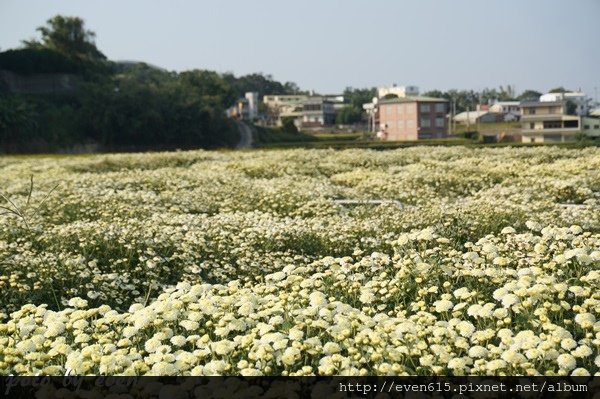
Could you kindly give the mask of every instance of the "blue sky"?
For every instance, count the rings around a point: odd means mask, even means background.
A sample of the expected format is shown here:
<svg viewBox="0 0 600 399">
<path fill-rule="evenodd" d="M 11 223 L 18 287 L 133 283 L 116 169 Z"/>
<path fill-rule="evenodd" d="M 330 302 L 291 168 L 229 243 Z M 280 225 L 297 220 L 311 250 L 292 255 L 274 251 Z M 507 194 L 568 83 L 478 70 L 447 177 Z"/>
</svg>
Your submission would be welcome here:
<svg viewBox="0 0 600 399">
<path fill-rule="evenodd" d="M 365 87 L 388 85 L 418 85 L 422 91 L 432 89 L 476 89 L 511 84 L 520 92 L 526 89 L 546 90 L 559 85 L 574 89 L 583 88 L 592 98 L 600 87 L 600 54 L 598 43 L 600 36 L 600 0 L 561 1 L 553 0 L 505 0 L 501 1 L 431 0 L 408 1 L 308 0 L 299 1 L 271 0 L 186 1 L 182 0 L 105 0 L 99 1 L 65 0 L 0 0 L 0 50 L 18 47 L 21 40 L 36 37 L 35 28 L 57 14 L 83 17 L 89 30 L 96 32 L 96 44 L 110 59 L 145 61 L 170 70 L 207 69 L 239 75 L 255 72 L 270 74 L 277 80 L 296 82 L 301 88 L 330 93 L 342 91 L 346 86 Z"/>
</svg>

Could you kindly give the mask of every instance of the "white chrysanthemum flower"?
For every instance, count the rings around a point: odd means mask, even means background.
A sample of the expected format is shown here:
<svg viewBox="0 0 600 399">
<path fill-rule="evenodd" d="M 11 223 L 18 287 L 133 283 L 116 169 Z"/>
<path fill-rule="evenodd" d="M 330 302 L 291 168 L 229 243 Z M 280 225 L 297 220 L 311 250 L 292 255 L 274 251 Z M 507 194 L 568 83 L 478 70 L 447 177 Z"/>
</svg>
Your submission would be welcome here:
<svg viewBox="0 0 600 399">
<path fill-rule="evenodd" d="M 282 280 L 286 278 L 286 273 L 281 271 L 274 273 L 267 276 L 267 279 L 269 279 L 275 282 L 281 281 Z"/>
<path fill-rule="evenodd" d="M 88 306 L 88 301 L 78 297 L 74 297 L 68 301 L 68 305 L 72 307 L 79 308 L 84 308 Z"/>
<path fill-rule="evenodd" d="M 187 320 L 183 320 L 179 322 L 179 325 L 188 331 L 194 331 L 198 329 L 199 327 L 199 323 L 195 321 Z"/>
<path fill-rule="evenodd" d="M 494 310 L 492 316 L 498 319 L 503 319 L 507 317 L 508 315 L 508 310 L 505 308 L 499 308 Z"/>
<path fill-rule="evenodd" d="M 467 310 L 467 314 L 472 317 L 477 317 L 479 313 L 482 308 L 482 306 L 478 304 L 472 304 Z"/>
<path fill-rule="evenodd" d="M 204 365 L 203 374 L 206 376 L 218 376 L 223 375 L 227 367 L 227 364 L 222 360 L 212 360 Z"/>
<path fill-rule="evenodd" d="M 595 324 L 596 320 L 595 316 L 591 313 L 580 313 L 576 315 L 574 319 L 576 323 L 580 325 L 584 329 L 593 327 L 594 323 Z"/>
<path fill-rule="evenodd" d="M 465 360 L 462 358 L 453 358 L 448 362 L 447 367 L 451 369 L 456 369 L 461 370 L 465 368 L 466 366 Z"/>
<path fill-rule="evenodd" d="M 506 361 L 505 361 L 501 359 L 496 359 L 487 363 L 486 366 L 487 371 L 493 373 L 506 367 Z"/>
<path fill-rule="evenodd" d="M 508 291 L 503 287 L 495 290 L 492 295 L 493 297 L 496 301 L 500 301 L 504 296 L 508 294 Z"/>
<path fill-rule="evenodd" d="M 252 368 L 246 368 L 241 370 L 240 369 L 240 374 L 245 377 L 249 377 L 262 376 L 264 375 L 262 371 Z"/>
<path fill-rule="evenodd" d="M 294 364 L 300 358 L 301 354 L 300 350 L 296 348 L 292 347 L 287 347 L 282 355 L 281 359 L 283 363 L 290 366 Z"/>
<path fill-rule="evenodd" d="M 448 300 L 438 300 L 433 303 L 436 312 L 439 313 L 450 311 L 454 306 L 453 302 L 452 302 Z"/>
<path fill-rule="evenodd" d="M 433 228 L 427 228 L 418 233 L 416 239 L 422 241 L 430 241 L 434 239 L 435 237 Z"/>
<path fill-rule="evenodd" d="M 469 338 L 474 333 L 476 329 L 473 325 L 473 324 L 467 321 L 462 321 L 458 323 L 456 327 L 459 332 L 461 336 Z"/>
<path fill-rule="evenodd" d="M 488 350 L 484 347 L 479 345 L 475 345 L 470 348 L 468 354 L 469 352 L 469 357 L 474 358 L 485 358 L 488 354 Z"/>
<path fill-rule="evenodd" d="M 238 309 L 238 313 L 243 316 L 247 316 L 251 315 L 254 311 L 254 306 L 252 303 L 248 302 L 244 302 Z"/>
<path fill-rule="evenodd" d="M 569 337 L 570 338 L 565 338 L 560 341 L 560 344 L 562 348 L 566 350 L 570 350 L 576 347 L 577 346 L 577 342 L 573 339 Z"/>
<path fill-rule="evenodd" d="M 580 286 L 570 286 L 568 289 L 568 291 L 572 292 L 575 296 L 580 297 L 582 297 L 586 295 L 586 289 Z"/>
<path fill-rule="evenodd" d="M 572 234 L 577 235 L 581 234 L 583 231 L 583 230 L 580 226 L 576 225 L 572 225 L 569 229 L 569 230 Z"/>
<path fill-rule="evenodd" d="M 174 345 L 178 347 L 184 346 L 187 342 L 187 338 L 181 335 L 176 335 L 178 336 L 173 336 L 170 340 L 170 342 Z"/>
<path fill-rule="evenodd" d="M 470 293 L 469 289 L 465 287 L 461 287 L 453 292 L 453 294 L 456 298 L 461 299 L 466 299 L 470 297 Z"/>
<path fill-rule="evenodd" d="M 215 342 L 211 344 L 212 352 L 213 350 L 216 354 L 221 356 L 226 355 L 233 351 L 235 347 L 234 343 L 228 340 L 220 340 L 222 341 Z"/>
<path fill-rule="evenodd" d="M 372 303 L 375 299 L 376 298 L 373 292 L 369 289 L 364 289 L 366 290 L 361 290 L 361 293 L 359 297 L 359 301 L 364 304 L 368 304 Z"/>
<path fill-rule="evenodd" d="M 558 365 L 561 369 L 569 371 L 570 370 L 574 369 L 576 366 L 576 358 L 569 354 L 560 354 L 556 360 Z"/>
<path fill-rule="evenodd" d="M 36 350 L 36 344 L 31 340 L 27 339 L 22 341 L 21 341 L 16 344 L 16 349 L 25 354 L 33 352 Z"/>
<path fill-rule="evenodd" d="M 572 371 L 571 376 L 589 376 L 591 375 L 589 371 L 587 369 L 583 368 L 576 368 L 576 369 Z"/>
<path fill-rule="evenodd" d="M 136 334 L 138 330 L 134 327 L 130 326 L 128 326 L 124 328 L 122 334 L 125 338 L 130 338 Z"/>
<path fill-rule="evenodd" d="M 592 349 L 588 346 L 586 345 L 582 345 L 578 347 L 573 351 L 571 353 L 574 357 L 581 358 L 587 357 L 592 355 L 593 353 Z"/>
<path fill-rule="evenodd" d="M 75 335 L 74 343 L 86 343 L 90 341 L 91 339 L 91 338 L 88 334 L 82 333 Z"/>
<path fill-rule="evenodd" d="M 533 348 L 526 350 L 525 355 L 527 359 L 531 360 L 535 360 L 542 356 L 542 352 L 540 350 Z"/>
<path fill-rule="evenodd" d="M 328 302 L 326 295 L 319 291 L 313 291 L 309 296 L 310 305 L 312 306 L 319 307 L 325 306 Z"/>
<path fill-rule="evenodd" d="M 330 355 L 341 352 L 341 348 L 338 343 L 332 342 L 327 342 L 323 347 L 323 353 Z"/>
<path fill-rule="evenodd" d="M 62 334 L 65 330 L 65 326 L 62 322 L 56 321 L 52 321 L 48 322 L 46 331 L 43 335 L 47 338 L 50 338 L 55 337 Z"/>
<path fill-rule="evenodd" d="M 147 352 L 152 353 L 156 351 L 161 345 L 161 344 L 160 340 L 154 338 L 150 338 L 152 339 L 147 340 L 144 345 L 144 348 Z"/>
<path fill-rule="evenodd" d="M 288 332 L 289 339 L 295 341 L 301 341 L 304 336 L 304 332 L 296 328 L 291 328 Z"/>
<path fill-rule="evenodd" d="M 514 350 L 508 350 L 504 351 L 501 356 L 501 358 L 510 364 L 520 364 L 525 362 L 525 356 L 524 356 L 520 353 Z"/>
<path fill-rule="evenodd" d="M 504 295 L 501 300 L 504 308 L 507 308 L 519 303 L 520 303 L 519 297 L 515 296 L 517 295 L 512 294 L 508 294 Z"/>
<path fill-rule="evenodd" d="M 525 223 L 527 227 L 527 228 L 533 231 L 539 232 L 538 231 L 542 230 L 542 225 L 536 222 L 529 220 Z"/>
<path fill-rule="evenodd" d="M 499 266 L 506 266 L 509 262 L 509 261 L 506 257 L 498 256 L 493 259 L 493 264 Z"/>
</svg>

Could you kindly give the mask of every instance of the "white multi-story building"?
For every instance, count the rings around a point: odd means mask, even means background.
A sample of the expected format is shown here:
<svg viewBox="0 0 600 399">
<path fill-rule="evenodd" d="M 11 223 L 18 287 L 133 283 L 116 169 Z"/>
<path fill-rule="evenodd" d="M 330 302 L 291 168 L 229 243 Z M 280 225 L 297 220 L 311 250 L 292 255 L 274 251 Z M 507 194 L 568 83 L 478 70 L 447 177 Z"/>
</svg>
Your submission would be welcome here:
<svg viewBox="0 0 600 399">
<path fill-rule="evenodd" d="M 258 92 L 246 92 L 245 94 L 245 98 L 247 102 L 248 110 L 248 119 L 253 120 L 258 117 Z"/>
<path fill-rule="evenodd" d="M 521 116 L 520 103 L 519 101 L 497 101 L 489 107 L 489 112 L 492 113 L 501 115 L 501 118 L 497 118 L 503 121 L 508 122 L 519 120 L 520 116 Z"/>
<path fill-rule="evenodd" d="M 297 120 L 299 124 L 302 117 L 303 103 L 310 97 L 306 95 L 266 95 L 263 97 L 263 101 L 268 111 L 268 122 L 281 126 L 284 119 L 288 118 Z"/>
<path fill-rule="evenodd" d="M 395 84 L 390 87 L 378 87 L 378 98 L 382 98 L 389 94 L 394 95 L 400 98 L 413 97 L 419 95 L 419 90 L 417 86 L 396 86 Z"/>
<path fill-rule="evenodd" d="M 237 100 L 235 104 L 226 110 L 226 114 L 230 117 L 238 118 L 248 120 L 253 120 L 258 118 L 258 92 L 246 92 L 245 97 Z"/>
<path fill-rule="evenodd" d="M 301 105 L 308 97 L 307 95 L 265 95 L 263 98 L 263 103 L 269 108 L 277 109 L 285 107 Z"/>
<path fill-rule="evenodd" d="M 335 111 L 333 102 L 332 102 L 321 96 L 315 96 L 307 99 L 302 106 L 302 118 L 301 123 L 302 127 L 322 127 L 327 125 L 331 125 L 335 123 Z"/>
<path fill-rule="evenodd" d="M 514 113 L 518 115 L 520 114 L 520 101 L 498 101 L 489 107 L 489 112 L 506 114 L 507 113 Z"/>
<path fill-rule="evenodd" d="M 589 110 L 589 104 L 590 100 L 585 93 L 581 92 L 565 92 L 563 93 L 546 93 L 540 97 L 540 102 L 552 102 L 567 101 L 573 103 L 575 106 L 575 114 L 582 116 L 586 116 Z"/>
<path fill-rule="evenodd" d="M 560 142 L 576 140 L 578 136 L 582 134 L 591 138 L 600 138 L 600 119 L 587 117 L 578 115 L 571 115 L 568 111 L 568 105 L 566 100 L 561 100 L 557 101 L 525 101 L 521 103 L 522 114 L 521 119 L 522 130 L 522 142 L 549 142 L 558 141 Z"/>
</svg>

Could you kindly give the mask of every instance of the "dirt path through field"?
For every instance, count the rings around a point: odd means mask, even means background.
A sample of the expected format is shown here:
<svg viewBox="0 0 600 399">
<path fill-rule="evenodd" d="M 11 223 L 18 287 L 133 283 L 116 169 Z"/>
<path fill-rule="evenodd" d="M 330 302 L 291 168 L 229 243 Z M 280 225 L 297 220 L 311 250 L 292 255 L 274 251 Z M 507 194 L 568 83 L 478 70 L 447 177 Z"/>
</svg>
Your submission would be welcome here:
<svg viewBox="0 0 600 399">
<path fill-rule="evenodd" d="M 236 147 L 236 149 L 252 148 L 252 132 L 249 126 L 248 127 L 245 123 L 238 121 L 236 121 L 236 123 L 240 132 L 241 137 L 239 142 Z"/>
</svg>

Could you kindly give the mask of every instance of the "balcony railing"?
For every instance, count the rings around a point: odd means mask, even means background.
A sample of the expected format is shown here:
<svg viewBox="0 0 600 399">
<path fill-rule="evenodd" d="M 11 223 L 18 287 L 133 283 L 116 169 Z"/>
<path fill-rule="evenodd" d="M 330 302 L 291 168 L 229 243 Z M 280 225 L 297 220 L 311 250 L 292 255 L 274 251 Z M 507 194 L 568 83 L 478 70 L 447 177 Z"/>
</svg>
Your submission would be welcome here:
<svg viewBox="0 0 600 399">
<path fill-rule="evenodd" d="M 576 128 L 555 128 L 533 129 L 528 129 L 530 128 L 525 129 L 525 128 L 521 130 L 522 135 L 523 134 L 555 134 L 560 133 L 571 134 L 575 134 L 581 131 L 582 130 L 578 127 L 574 127 Z"/>
</svg>

